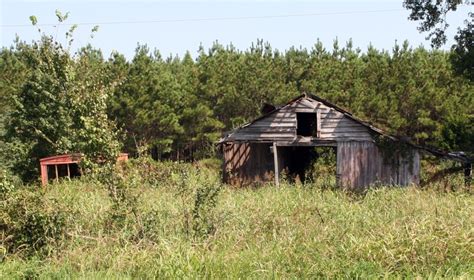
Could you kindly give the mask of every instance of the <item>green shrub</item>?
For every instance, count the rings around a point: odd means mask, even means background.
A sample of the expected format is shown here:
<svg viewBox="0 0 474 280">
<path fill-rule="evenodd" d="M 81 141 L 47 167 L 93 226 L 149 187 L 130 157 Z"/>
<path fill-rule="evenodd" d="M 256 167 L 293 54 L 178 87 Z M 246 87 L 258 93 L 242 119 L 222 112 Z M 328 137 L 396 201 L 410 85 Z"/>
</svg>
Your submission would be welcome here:
<svg viewBox="0 0 474 280">
<path fill-rule="evenodd" d="M 43 193 L 39 190 L 21 189 L 10 193 L 2 201 L 2 212 L 1 225 L 3 240 L 6 252 L 11 253 L 29 256 L 34 254 L 47 255 L 61 248 L 62 242 L 66 237 L 66 229 L 68 221 L 71 216 L 68 209 L 59 204 L 56 200 L 48 201 L 43 197 Z"/>
<path fill-rule="evenodd" d="M 141 184 L 153 187 L 173 187 L 176 183 L 176 176 L 187 171 L 193 171 L 194 169 L 192 165 L 188 163 L 181 163 L 169 161 L 156 161 L 148 157 L 139 157 L 141 158 L 129 160 L 124 169 L 124 173 L 130 178 L 138 178 Z"/>
<path fill-rule="evenodd" d="M 216 215 L 215 211 L 217 203 L 218 195 L 222 186 L 218 177 L 208 169 L 199 169 L 190 168 L 184 169 L 177 173 L 173 176 L 176 183 L 175 195 L 180 201 L 183 223 L 183 230 L 187 236 L 192 236 L 196 238 L 206 237 L 215 231 L 216 223 Z"/>
<path fill-rule="evenodd" d="M 15 185 L 14 181 L 15 181 L 12 177 L 12 175 L 8 174 L 7 171 L 3 170 L 0 169 L 0 196 L 2 197 L 11 192 L 15 189 Z"/>
<path fill-rule="evenodd" d="M 196 190 L 193 211 L 192 209 L 193 225 L 193 231 L 195 236 L 200 237 L 205 237 L 215 232 L 216 228 L 215 211 L 217 203 L 219 192 L 221 189 L 221 183 L 214 181 L 210 180 L 207 182 L 201 182 L 200 186 Z"/>
</svg>

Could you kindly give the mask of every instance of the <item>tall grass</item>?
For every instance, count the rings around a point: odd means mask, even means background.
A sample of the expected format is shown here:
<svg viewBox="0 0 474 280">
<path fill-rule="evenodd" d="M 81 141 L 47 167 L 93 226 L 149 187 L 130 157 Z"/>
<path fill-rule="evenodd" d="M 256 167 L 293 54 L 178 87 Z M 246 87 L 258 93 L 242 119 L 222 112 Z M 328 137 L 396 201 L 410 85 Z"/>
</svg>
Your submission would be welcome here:
<svg viewBox="0 0 474 280">
<path fill-rule="evenodd" d="M 45 192 L 21 188 L 4 195 L 2 203 L 2 249 L 4 254 L 0 269 L 0 278 L 153 278 L 341 278 L 456 277 L 469 279 L 474 277 L 474 202 L 473 195 L 463 192 L 442 193 L 432 189 L 404 188 L 383 188 L 370 190 L 363 196 L 355 196 L 337 190 L 308 186 L 284 184 L 278 188 L 271 185 L 255 188 L 235 189 L 219 185 L 219 175 L 205 168 L 186 165 L 140 162 L 128 167 L 124 178 L 126 197 L 135 202 L 122 204 L 117 208 L 108 187 L 90 178 L 49 185 Z M 27 242 L 20 244 L 8 240 L 7 232 L 21 237 L 21 232 L 10 231 L 12 226 L 21 226 L 22 222 L 13 219 L 27 217 L 31 214 L 14 215 L 21 207 L 24 213 L 31 211 L 44 218 L 46 224 L 40 224 L 45 233 L 54 228 L 57 235 L 50 235 L 41 248 Z M 63 222 L 59 225 L 49 223 L 57 216 Z M 24 200 L 31 196 L 36 197 L 36 201 Z"/>
</svg>

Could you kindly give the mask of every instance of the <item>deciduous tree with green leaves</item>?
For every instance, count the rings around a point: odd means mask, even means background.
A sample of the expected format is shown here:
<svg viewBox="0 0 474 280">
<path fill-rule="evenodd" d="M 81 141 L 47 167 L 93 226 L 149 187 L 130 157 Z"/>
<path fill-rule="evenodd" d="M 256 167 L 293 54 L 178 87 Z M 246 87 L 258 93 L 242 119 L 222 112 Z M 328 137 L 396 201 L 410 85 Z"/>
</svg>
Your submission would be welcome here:
<svg viewBox="0 0 474 280">
<path fill-rule="evenodd" d="M 448 14 L 457 10 L 462 5 L 467 5 L 474 6 L 474 2 L 469 0 L 404 0 L 404 6 L 411 11 L 409 18 L 411 20 L 418 21 L 420 24 L 418 28 L 419 32 L 429 32 L 427 39 L 431 39 L 431 45 L 437 48 L 447 43 L 447 38 L 446 31 L 449 26 L 446 18 Z M 468 13 L 468 16 L 463 27 L 458 27 L 458 31 L 454 38 L 456 42 L 452 47 L 451 61 L 454 69 L 458 74 L 462 75 L 474 82 L 474 13 L 472 11 Z"/>
<path fill-rule="evenodd" d="M 84 153 L 84 161 L 88 163 L 114 161 L 119 151 L 118 133 L 113 122 L 108 119 L 106 112 L 107 101 L 116 83 L 105 80 L 107 74 L 104 70 L 103 63 L 95 61 L 96 53 L 90 48 L 85 48 L 72 57 L 65 47 L 51 36 L 41 34 L 41 38 L 29 44 L 21 43 L 20 53 L 25 59 L 25 64 L 28 71 L 22 86 L 11 97 L 13 105 L 12 111 L 7 118 L 7 130 L 4 138 L 7 145 L 9 160 L 12 164 L 12 169 L 26 181 L 30 181 L 36 178 L 38 174 L 38 166 L 40 158 L 57 154 L 72 153 Z M 68 17 L 57 12 L 60 23 Z M 73 29 L 66 34 L 69 39 L 72 34 Z M 36 25 L 36 17 L 31 21 Z"/>
</svg>

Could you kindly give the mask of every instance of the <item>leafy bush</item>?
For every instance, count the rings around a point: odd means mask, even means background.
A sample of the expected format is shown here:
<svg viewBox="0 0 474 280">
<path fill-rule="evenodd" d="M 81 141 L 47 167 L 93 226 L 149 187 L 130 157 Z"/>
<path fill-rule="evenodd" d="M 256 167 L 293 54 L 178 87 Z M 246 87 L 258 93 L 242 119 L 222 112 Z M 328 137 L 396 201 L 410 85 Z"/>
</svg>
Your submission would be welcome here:
<svg viewBox="0 0 474 280">
<path fill-rule="evenodd" d="M 173 177 L 176 182 L 175 195 L 180 201 L 180 205 L 182 209 L 183 227 L 186 236 L 192 236 L 196 238 L 206 237 L 213 234 L 216 228 L 216 213 L 215 211 L 218 199 L 218 195 L 222 187 L 219 178 L 211 171 L 207 169 L 199 169 L 190 168 L 186 169 L 182 169 L 179 173 L 175 173 Z"/>
<path fill-rule="evenodd" d="M 178 220 L 182 222 L 177 226 L 183 234 L 189 238 L 199 238 L 208 236 L 215 232 L 217 220 L 215 211 L 218 195 L 221 188 L 220 178 L 212 171 L 206 168 L 181 163 L 169 162 L 157 162 L 144 157 L 132 161 L 121 167 L 105 167 L 94 177 L 106 187 L 110 199 L 112 203 L 104 227 L 106 232 L 119 234 L 118 238 L 127 242 L 139 243 L 145 241 L 154 242 L 160 229 L 159 222 L 153 215 L 158 209 L 141 209 L 139 203 L 142 198 L 143 191 L 147 188 L 159 189 L 173 193 L 180 208 Z"/>
<path fill-rule="evenodd" d="M 133 178 L 142 184 L 153 187 L 174 187 L 177 182 L 177 175 L 193 169 L 192 163 L 181 163 L 170 161 L 156 161 L 148 157 L 140 157 L 137 159 L 132 159 L 128 161 L 123 170 L 126 175 L 129 179 Z"/>
<path fill-rule="evenodd" d="M 15 181 L 14 176 L 13 176 L 6 171 L 0 169 L 0 197 L 2 197 L 15 189 Z"/>
<path fill-rule="evenodd" d="M 207 236 L 214 233 L 216 229 L 215 221 L 213 215 L 217 204 L 217 200 L 221 185 L 215 182 L 207 182 L 202 185 L 196 191 L 193 212 L 192 210 L 193 224 L 193 230 L 195 236 Z"/>
<path fill-rule="evenodd" d="M 2 243 L 5 248 L 6 252 L 11 253 L 29 256 L 36 254 L 43 255 L 47 255 L 61 248 L 61 243 L 66 237 L 66 228 L 71 215 L 68 210 L 59 204 L 54 200 L 48 201 L 43 197 L 43 193 L 38 190 L 21 189 L 10 193 L 2 199 L 1 205 L 2 209 L 1 214 Z"/>
</svg>

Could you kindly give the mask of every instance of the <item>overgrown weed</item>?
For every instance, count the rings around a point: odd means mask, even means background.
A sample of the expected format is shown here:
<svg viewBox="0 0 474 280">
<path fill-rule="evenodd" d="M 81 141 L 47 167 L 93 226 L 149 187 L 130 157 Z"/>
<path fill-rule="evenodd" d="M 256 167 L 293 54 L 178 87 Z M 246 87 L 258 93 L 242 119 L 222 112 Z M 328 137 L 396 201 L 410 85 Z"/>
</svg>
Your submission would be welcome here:
<svg viewBox="0 0 474 280">
<path fill-rule="evenodd" d="M 144 278 L 156 276 L 163 278 L 318 278 L 417 278 L 474 277 L 473 215 L 474 198 L 467 192 L 441 192 L 434 189 L 380 187 L 366 191 L 363 197 L 355 198 L 342 191 L 313 185 L 297 185 L 282 183 L 278 189 L 270 184 L 257 188 L 225 188 L 220 183 L 220 175 L 202 166 L 144 161 L 132 161 L 109 177 L 109 182 L 88 177 L 48 185 L 45 190 L 22 187 L 14 187 L 2 201 L 2 246 L 6 249 L 0 269 L 0 273 L 8 278 L 38 277 L 43 278 Z M 169 176 L 161 179 L 155 172 Z"/>
</svg>

